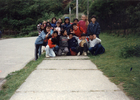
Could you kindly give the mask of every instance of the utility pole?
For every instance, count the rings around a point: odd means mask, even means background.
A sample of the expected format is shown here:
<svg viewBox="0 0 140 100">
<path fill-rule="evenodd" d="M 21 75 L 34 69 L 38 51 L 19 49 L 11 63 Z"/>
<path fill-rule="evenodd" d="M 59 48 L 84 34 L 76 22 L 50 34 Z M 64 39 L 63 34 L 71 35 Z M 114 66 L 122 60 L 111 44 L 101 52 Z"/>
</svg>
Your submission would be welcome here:
<svg viewBox="0 0 140 100">
<path fill-rule="evenodd" d="M 89 0 L 87 0 L 87 17 L 89 17 Z"/>
<path fill-rule="evenodd" d="M 71 6 L 69 4 L 69 17 L 71 21 Z"/>
<path fill-rule="evenodd" d="M 78 20 L 78 0 L 76 0 L 76 17 Z"/>
</svg>

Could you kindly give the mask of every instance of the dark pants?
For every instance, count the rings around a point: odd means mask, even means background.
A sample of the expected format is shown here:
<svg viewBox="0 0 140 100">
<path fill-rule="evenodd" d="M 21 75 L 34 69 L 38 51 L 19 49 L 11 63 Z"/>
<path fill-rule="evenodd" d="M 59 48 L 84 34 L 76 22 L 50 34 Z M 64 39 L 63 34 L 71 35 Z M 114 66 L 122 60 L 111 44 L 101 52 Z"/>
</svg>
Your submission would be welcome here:
<svg viewBox="0 0 140 100">
<path fill-rule="evenodd" d="M 38 58 L 39 48 L 42 47 L 42 44 L 35 44 L 35 60 L 39 59 Z"/>
<path fill-rule="evenodd" d="M 70 49 L 77 54 L 78 52 L 78 47 L 72 47 L 68 49 L 70 50 L 69 51 L 67 55 L 71 55 Z"/>
<path fill-rule="evenodd" d="M 57 45 L 53 48 L 53 52 L 54 51 L 56 55 L 58 54 L 59 46 Z"/>
<path fill-rule="evenodd" d="M 43 46 L 47 47 L 45 46 L 49 43 L 47 42 L 45 42 L 41 45 L 40 46 L 38 50 L 39 50 L 38 53 L 39 51 L 39 56 L 41 56 L 42 46 Z"/>
<path fill-rule="evenodd" d="M 94 55 L 103 54 L 105 52 L 105 48 L 100 44 L 96 44 L 94 47 L 90 47 L 89 50 L 93 56 Z"/>
<path fill-rule="evenodd" d="M 79 46 L 78 49 L 78 50 L 80 53 L 81 56 L 83 52 L 87 52 L 88 48 L 87 43 L 84 43 L 84 47 Z"/>
</svg>

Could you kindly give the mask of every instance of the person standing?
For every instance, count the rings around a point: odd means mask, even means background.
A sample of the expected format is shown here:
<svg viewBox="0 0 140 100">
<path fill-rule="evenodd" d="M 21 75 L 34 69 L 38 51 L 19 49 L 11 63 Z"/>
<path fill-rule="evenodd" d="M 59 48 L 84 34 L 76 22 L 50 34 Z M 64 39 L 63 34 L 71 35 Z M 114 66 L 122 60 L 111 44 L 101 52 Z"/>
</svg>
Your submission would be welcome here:
<svg viewBox="0 0 140 100">
<path fill-rule="evenodd" d="M 0 38 L 2 38 L 2 33 L 0 29 Z"/>
<path fill-rule="evenodd" d="M 86 15 L 82 15 L 81 19 L 83 19 L 78 22 L 79 27 L 82 27 L 87 34 L 87 28 L 89 24 L 89 23 L 88 19 Z"/>
<path fill-rule="evenodd" d="M 91 22 L 88 26 L 87 32 L 88 36 L 91 34 L 96 34 L 96 37 L 99 38 L 100 31 L 101 31 L 99 23 L 96 21 L 96 16 L 94 14 L 91 18 Z"/>
</svg>

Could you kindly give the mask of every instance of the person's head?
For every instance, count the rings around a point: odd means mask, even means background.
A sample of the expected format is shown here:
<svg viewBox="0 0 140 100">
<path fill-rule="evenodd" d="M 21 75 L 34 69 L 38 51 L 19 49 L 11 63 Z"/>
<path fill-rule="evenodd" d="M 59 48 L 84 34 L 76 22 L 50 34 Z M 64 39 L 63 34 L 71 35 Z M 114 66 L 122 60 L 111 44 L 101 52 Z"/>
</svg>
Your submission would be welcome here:
<svg viewBox="0 0 140 100">
<path fill-rule="evenodd" d="M 93 34 L 93 39 L 96 39 L 96 34 Z"/>
<path fill-rule="evenodd" d="M 44 32 L 46 33 L 50 31 L 51 27 L 52 26 L 48 25 L 44 28 Z"/>
<path fill-rule="evenodd" d="M 85 21 L 87 20 L 87 16 L 86 15 L 82 15 L 81 18 L 84 22 Z"/>
<path fill-rule="evenodd" d="M 56 23 L 57 28 L 58 27 L 60 27 L 60 25 L 61 25 L 59 21 Z"/>
<path fill-rule="evenodd" d="M 48 22 L 45 24 L 51 26 L 51 24 L 52 23 Z"/>
<path fill-rule="evenodd" d="M 94 39 L 92 32 L 89 36 L 89 39 L 92 40 Z"/>
<path fill-rule="evenodd" d="M 51 23 L 54 23 L 52 24 L 56 23 L 57 20 L 54 16 L 51 21 Z"/>
<path fill-rule="evenodd" d="M 66 24 L 70 24 L 70 20 L 69 17 L 65 17 L 64 22 Z"/>
<path fill-rule="evenodd" d="M 44 30 L 44 26 L 42 25 L 40 25 L 40 29 L 41 31 Z"/>
<path fill-rule="evenodd" d="M 73 33 L 70 33 L 69 35 L 69 39 L 72 39 L 73 37 Z"/>
<path fill-rule="evenodd" d="M 50 22 L 50 20 L 47 20 L 47 22 Z"/>
<path fill-rule="evenodd" d="M 67 30 L 62 30 L 61 33 L 62 36 L 67 36 Z"/>
<path fill-rule="evenodd" d="M 91 21 L 94 22 L 96 21 L 96 16 L 94 14 L 91 18 Z"/>
<path fill-rule="evenodd" d="M 58 31 L 54 31 L 53 34 L 54 37 L 56 38 L 58 35 Z"/>
<path fill-rule="evenodd" d="M 79 21 L 76 17 L 73 21 L 73 23 L 79 24 L 78 23 Z"/>
<path fill-rule="evenodd" d="M 46 27 L 46 23 L 48 22 L 44 21 L 43 21 L 42 25 L 45 27 Z"/>
<path fill-rule="evenodd" d="M 74 23 L 73 25 L 72 23 L 72 27 L 74 30 L 78 30 L 76 29 L 78 28 L 76 23 Z"/>
<path fill-rule="evenodd" d="M 58 22 L 60 22 L 61 25 L 62 23 L 62 19 L 60 18 L 59 17 Z"/>
<path fill-rule="evenodd" d="M 82 40 L 86 39 L 86 34 L 81 34 L 81 38 Z"/>
</svg>

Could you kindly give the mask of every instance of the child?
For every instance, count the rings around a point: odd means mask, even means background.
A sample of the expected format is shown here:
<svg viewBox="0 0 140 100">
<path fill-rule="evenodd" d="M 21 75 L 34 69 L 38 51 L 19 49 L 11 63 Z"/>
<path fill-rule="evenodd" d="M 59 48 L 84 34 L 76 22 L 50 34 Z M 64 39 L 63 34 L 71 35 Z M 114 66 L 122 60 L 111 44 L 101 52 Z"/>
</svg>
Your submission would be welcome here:
<svg viewBox="0 0 140 100">
<path fill-rule="evenodd" d="M 94 55 L 103 54 L 105 51 L 104 47 L 101 45 L 101 40 L 95 36 L 97 35 L 95 34 L 90 34 L 89 37 L 90 38 L 89 43 L 90 47 L 89 50 L 93 56 Z"/>
<path fill-rule="evenodd" d="M 54 46 L 55 48 L 58 41 L 57 40 L 58 32 L 56 31 L 54 31 L 53 36 L 53 38 L 50 38 L 48 41 L 48 45 L 46 47 L 46 55 L 47 59 L 49 57 L 55 57 L 56 56 L 53 50 Z"/>
<path fill-rule="evenodd" d="M 51 26 L 46 26 L 44 30 L 45 31 L 42 31 L 38 37 L 35 42 L 35 60 L 39 59 L 38 58 L 38 55 L 39 47 L 43 45 L 45 39 L 49 36 L 50 32 L 50 30 Z"/>
<path fill-rule="evenodd" d="M 58 31 L 58 35 L 60 35 L 60 30 L 61 32 L 60 24 L 61 26 L 60 22 L 57 22 L 56 24 L 57 28 L 56 26 L 55 31 Z"/>
<path fill-rule="evenodd" d="M 87 32 L 88 36 L 90 33 L 95 34 L 97 35 L 95 36 L 99 38 L 100 30 L 100 26 L 98 22 L 96 20 L 96 16 L 94 14 L 91 18 L 91 22 L 92 21 L 88 26 Z"/>
<path fill-rule="evenodd" d="M 82 34 L 81 36 L 81 40 L 79 37 L 78 41 L 79 45 L 78 49 L 79 53 L 78 52 L 77 56 L 84 54 L 82 55 L 87 56 L 88 44 L 88 40 L 86 38 L 86 34 Z"/>
<path fill-rule="evenodd" d="M 86 15 L 82 15 L 81 19 L 83 19 L 78 22 L 79 26 L 83 28 L 86 34 L 87 32 L 87 28 L 89 24 L 89 23 L 88 19 Z"/>
<path fill-rule="evenodd" d="M 82 27 L 78 27 L 75 22 L 73 25 L 72 23 L 73 32 L 70 33 L 72 33 L 78 37 L 81 37 L 81 33 L 82 35 L 84 33 L 85 35 L 85 32 L 83 28 Z"/>
<path fill-rule="evenodd" d="M 51 21 L 51 25 L 53 28 L 53 30 L 56 26 L 56 21 L 57 21 L 55 17 L 53 17 Z"/>
<path fill-rule="evenodd" d="M 66 30 L 63 30 L 62 29 L 61 34 L 59 42 L 59 49 L 58 54 L 59 56 L 63 55 L 67 55 L 68 51 L 69 52 L 68 48 L 68 44 L 67 31 Z"/>
<path fill-rule="evenodd" d="M 74 23 L 78 26 L 79 26 L 78 22 L 80 21 L 76 18 L 73 20 L 73 24 Z"/>
<path fill-rule="evenodd" d="M 69 36 L 68 45 L 69 51 L 69 55 L 76 55 L 78 52 L 78 47 L 77 49 L 78 45 L 78 42 L 74 36 L 73 38 L 73 33 L 70 33 Z"/>
<path fill-rule="evenodd" d="M 62 24 L 63 23 L 61 18 L 59 18 L 58 21 L 60 24 L 61 26 Z"/>
<path fill-rule="evenodd" d="M 62 30 L 66 30 L 67 32 L 67 34 L 69 34 L 71 25 L 70 22 L 70 21 L 69 17 L 65 17 L 64 21 L 64 25 L 62 26 Z"/>
</svg>

